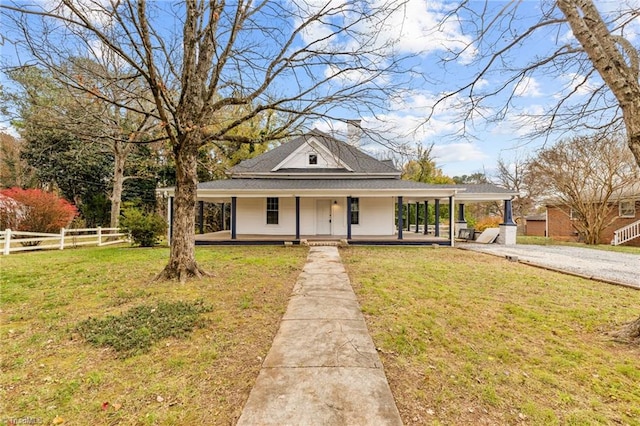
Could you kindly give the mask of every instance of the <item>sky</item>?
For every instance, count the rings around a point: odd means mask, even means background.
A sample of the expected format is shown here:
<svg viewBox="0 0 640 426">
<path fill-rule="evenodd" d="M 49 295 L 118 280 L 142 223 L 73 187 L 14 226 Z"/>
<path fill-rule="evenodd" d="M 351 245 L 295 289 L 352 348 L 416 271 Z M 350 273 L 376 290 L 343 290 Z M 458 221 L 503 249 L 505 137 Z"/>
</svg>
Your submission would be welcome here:
<svg viewBox="0 0 640 426">
<path fill-rule="evenodd" d="M 506 87 L 504 92 L 488 99 L 478 111 L 475 117 L 467 122 L 464 132 L 457 116 L 468 92 L 457 95 L 437 108 L 429 121 L 424 121 L 435 102 L 442 94 L 460 87 L 473 80 L 480 68 L 486 64 L 487 52 L 503 47 L 536 23 L 542 13 L 552 9 L 548 1 L 523 1 L 517 7 L 517 17 L 507 23 L 495 24 L 496 31 L 482 43 L 473 39 L 473 17 L 459 20 L 448 19 L 445 25 L 440 24 L 445 16 L 455 6 L 455 2 L 438 2 L 422 0 L 409 0 L 406 13 L 392 26 L 401 28 L 398 49 L 415 54 L 421 59 L 418 69 L 425 79 L 399 101 L 392 103 L 391 111 L 382 117 L 388 122 L 392 122 L 399 135 L 411 144 L 433 145 L 432 154 L 446 175 L 453 176 L 481 172 L 494 173 L 498 159 L 502 158 L 507 164 L 534 154 L 538 149 L 550 146 L 560 138 L 573 136 L 573 132 L 560 131 L 547 137 L 530 137 L 538 126 L 530 117 L 537 117 L 546 122 L 545 113 L 569 92 L 575 91 L 568 106 L 580 105 L 602 82 L 596 74 L 579 86 L 587 70 L 574 67 L 559 70 L 544 68 L 526 75 Z M 502 58 L 506 63 L 504 67 L 498 66 L 477 82 L 477 93 L 493 91 L 505 84 L 511 75 L 509 68 L 520 69 L 567 44 L 578 45 L 567 24 L 562 24 L 540 29 L 522 43 L 516 45 Z M 598 0 L 596 5 L 605 18 L 618 16 L 620 10 L 640 9 L 640 1 Z M 640 19 L 636 18 L 625 28 L 624 36 L 637 47 L 640 30 Z M 508 2 L 488 1 L 489 14 L 509 6 Z M 376 118 L 364 116 L 363 127 L 375 127 Z M 510 107 L 498 121 L 495 116 L 501 112 L 511 94 Z M 457 59 L 444 64 L 442 58 L 449 59 L 462 48 L 466 48 Z M 479 10 L 485 2 L 472 2 L 471 7 Z M 320 129 L 327 130 L 330 126 L 321 122 Z M 594 127 L 601 123 L 603 118 L 599 122 L 589 121 Z M 552 16 L 561 17 L 560 12 L 556 10 Z M 377 152 L 377 147 L 370 146 L 371 151 Z M 604 121 L 612 117 L 605 115 Z"/>
<path fill-rule="evenodd" d="M 389 130 L 391 139 L 413 146 L 430 146 L 437 165 L 450 177 L 486 171 L 492 175 L 499 157 L 508 162 L 530 155 L 540 148 L 554 143 L 557 138 L 571 136 L 566 133 L 553 134 L 546 138 L 527 137 L 535 128 L 528 116 L 544 117 L 544 113 L 564 94 L 575 89 L 574 99 L 577 103 L 591 95 L 589 90 L 601 83 L 596 75 L 580 88 L 575 85 L 583 78 L 585 70 L 569 67 L 560 70 L 546 69 L 529 74 L 506 86 L 505 91 L 487 99 L 462 127 L 458 116 L 469 102 L 468 91 L 453 96 L 434 108 L 434 104 L 445 94 L 470 82 L 486 62 L 486 53 L 507 44 L 537 21 L 542 12 L 550 9 L 548 0 L 526 0 L 519 4 L 515 20 L 495 23 L 496 31 L 482 41 L 474 39 L 473 31 L 478 25 L 478 16 L 463 12 L 457 19 L 444 19 L 458 3 L 449 1 L 410 0 L 391 17 L 377 37 L 379 43 L 396 40 L 394 47 L 399 54 L 412 55 L 412 72 L 407 91 L 401 98 L 388 100 L 389 109 L 372 115 L 350 116 L 345 118 L 361 118 L 363 127 L 372 129 L 383 127 Z M 567 26 L 557 25 L 537 31 L 524 42 L 511 48 L 501 63 L 476 82 L 476 95 L 502 87 L 512 74 L 509 70 L 524 66 L 566 44 L 576 44 Z M 621 8 L 640 8 L 640 0 L 598 0 L 596 5 L 605 16 L 613 15 Z M 311 40 L 331 31 L 329 24 L 311 26 L 300 36 Z M 625 28 L 624 36 L 637 46 L 640 23 L 637 18 Z M 14 61 L 18 53 L 6 42 L 0 45 L 3 64 Z M 314 126 L 322 130 L 337 129 L 344 132 L 344 124 L 317 121 Z M 384 148 L 373 143 L 363 147 L 375 156 L 385 157 Z M 512 3 L 494 0 L 487 3 L 491 14 Z M 471 1 L 469 7 L 477 12 L 485 2 Z M 324 6 L 327 2 L 323 0 L 310 0 L 311 6 Z M 502 111 L 509 95 L 509 110 Z M 0 84 L 7 84 L 4 77 L 0 77 Z M 2 34 L 4 40 L 12 34 Z M 373 0 L 373 5 L 384 0 Z M 5 120 L 0 126 L 9 126 Z"/>
</svg>

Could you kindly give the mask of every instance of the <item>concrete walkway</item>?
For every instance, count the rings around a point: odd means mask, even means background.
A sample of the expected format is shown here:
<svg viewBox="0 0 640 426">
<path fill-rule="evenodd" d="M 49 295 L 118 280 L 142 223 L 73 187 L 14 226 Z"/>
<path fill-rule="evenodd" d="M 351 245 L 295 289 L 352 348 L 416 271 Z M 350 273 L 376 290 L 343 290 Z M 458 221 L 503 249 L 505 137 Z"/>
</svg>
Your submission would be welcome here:
<svg viewBox="0 0 640 426">
<path fill-rule="evenodd" d="M 366 326 L 354 293 L 336 247 L 311 247 L 307 262 L 294 287 L 293 294 L 276 336 L 237 424 L 249 425 L 402 425 L 401 420 L 379 358 Z"/>
</svg>

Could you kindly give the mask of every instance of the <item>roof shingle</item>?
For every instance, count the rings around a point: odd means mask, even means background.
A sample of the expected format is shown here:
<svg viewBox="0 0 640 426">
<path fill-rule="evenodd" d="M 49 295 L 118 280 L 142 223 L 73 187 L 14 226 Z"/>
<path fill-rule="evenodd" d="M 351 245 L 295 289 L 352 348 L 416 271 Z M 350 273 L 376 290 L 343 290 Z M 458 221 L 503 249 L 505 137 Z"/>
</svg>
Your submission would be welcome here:
<svg viewBox="0 0 640 426">
<path fill-rule="evenodd" d="M 326 147 L 329 151 L 333 153 L 355 173 L 364 174 L 399 174 L 399 171 L 388 162 L 378 160 L 371 156 L 348 144 L 317 130 L 314 130 L 309 133 L 282 144 L 275 148 L 262 154 L 257 157 L 243 161 L 231 169 L 232 176 L 238 176 L 255 173 L 260 174 L 269 173 L 277 166 L 292 154 L 302 145 L 311 139 L 314 139 Z M 327 173 L 331 173 L 331 169 L 327 169 Z"/>
</svg>

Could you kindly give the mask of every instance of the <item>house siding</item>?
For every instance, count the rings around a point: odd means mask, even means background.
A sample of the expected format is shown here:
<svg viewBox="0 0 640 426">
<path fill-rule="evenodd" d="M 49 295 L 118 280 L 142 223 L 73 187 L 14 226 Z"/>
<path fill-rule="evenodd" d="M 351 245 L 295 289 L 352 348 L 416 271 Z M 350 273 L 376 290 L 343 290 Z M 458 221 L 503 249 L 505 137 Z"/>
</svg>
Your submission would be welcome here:
<svg viewBox="0 0 640 426">
<path fill-rule="evenodd" d="M 547 206 L 547 212 L 549 237 L 557 240 L 568 241 L 578 241 L 579 237 L 577 232 L 573 226 L 573 222 L 567 213 L 557 206 Z M 613 238 L 614 231 L 632 223 L 640 219 L 640 200 L 636 202 L 636 213 L 634 218 L 624 218 L 618 217 L 618 208 L 616 207 L 607 220 L 615 219 L 612 224 L 604 229 L 599 240 L 601 244 L 610 244 Z M 625 245 L 640 246 L 640 237 L 623 244 Z"/>
<path fill-rule="evenodd" d="M 546 236 L 546 220 L 526 220 L 525 231 L 525 235 L 530 236 Z"/>
<path fill-rule="evenodd" d="M 395 216 L 394 212 L 395 206 L 395 200 L 391 197 L 386 198 L 360 198 L 360 225 L 352 225 L 352 235 L 356 236 L 375 235 L 395 235 Z"/>
<path fill-rule="evenodd" d="M 264 198 L 239 198 L 237 201 L 237 234 L 253 234 L 280 235 L 295 234 L 295 199 L 291 197 L 279 197 L 279 219 L 277 225 L 266 225 L 266 197 Z"/>
<path fill-rule="evenodd" d="M 269 235 L 295 235 L 295 197 L 279 197 L 279 220 L 277 225 L 266 225 L 266 197 L 264 198 L 241 198 L 237 200 L 237 234 L 242 235 L 260 234 Z M 394 214 L 395 204 L 393 197 L 384 198 L 360 198 L 360 223 L 352 226 L 352 236 L 381 235 L 395 235 L 395 218 Z M 300 198 L 300 235 L 317 235 L 317 200 L 327 200 L 331 202 L 331 234 L 337 236 L 346 236 L 347 232 L 346 207 L 346 198 Z"/>
</svg>

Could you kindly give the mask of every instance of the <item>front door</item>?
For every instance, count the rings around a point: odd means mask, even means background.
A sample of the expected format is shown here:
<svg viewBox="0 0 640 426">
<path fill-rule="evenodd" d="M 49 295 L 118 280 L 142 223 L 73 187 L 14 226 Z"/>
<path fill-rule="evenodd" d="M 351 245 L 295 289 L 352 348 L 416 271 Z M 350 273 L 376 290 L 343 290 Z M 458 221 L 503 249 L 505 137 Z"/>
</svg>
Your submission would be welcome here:
<svg viewBox="0 0 640 426">
<path fill-rule="evenodd" d="M 316 200 L 316 235 L 331 235 L 331 200 Z"/>
</svg>

